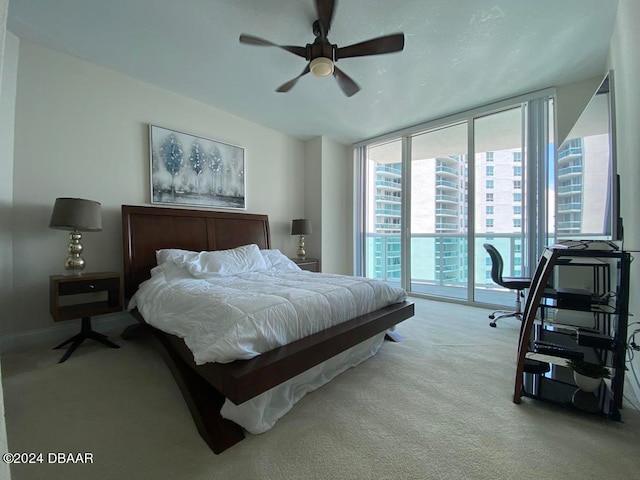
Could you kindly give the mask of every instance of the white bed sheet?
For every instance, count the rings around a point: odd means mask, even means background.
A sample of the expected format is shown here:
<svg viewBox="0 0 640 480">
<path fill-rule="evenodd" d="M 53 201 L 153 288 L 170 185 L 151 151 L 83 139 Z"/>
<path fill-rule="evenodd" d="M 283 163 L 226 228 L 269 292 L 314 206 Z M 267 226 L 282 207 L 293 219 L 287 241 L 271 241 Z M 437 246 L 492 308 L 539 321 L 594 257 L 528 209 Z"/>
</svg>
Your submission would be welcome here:
<svg viewBox="0 0 640 480">
<path fill-rule="evenodd" d="M 137 307 L 146 321 L 157 328 L 182 338 L 193 353 L 195 362 L 200 365 L 209 362 L 227 363 L 239 359 L 248 359 L 355 317 L 406 299 L 406 291 L 369 278 L 286 270 L 282 272 L 275 268 L 226 276 L 211 274 L 195 278 L 182 266 L 167 262 L 153 269 L 151 279 L 141 284 L 129 308 Z"/>
</svg>

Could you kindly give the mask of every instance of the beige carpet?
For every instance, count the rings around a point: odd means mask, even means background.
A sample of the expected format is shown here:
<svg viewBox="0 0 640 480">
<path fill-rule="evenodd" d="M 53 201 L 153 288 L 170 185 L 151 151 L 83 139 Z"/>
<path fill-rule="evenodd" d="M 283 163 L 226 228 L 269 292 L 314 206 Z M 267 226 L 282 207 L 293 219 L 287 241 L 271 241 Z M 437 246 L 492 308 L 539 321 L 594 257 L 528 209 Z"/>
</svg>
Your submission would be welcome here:
<svg viewBox="0 0 640 480">
<path fill-rule="evenodd" d="M 488 327 L 486 310 L 416 299 L 416 316 L 397 327 L 405 339 L 400 343 L 385 342 L 378 355 L 302 399 L 269 433 L 249 437 L 219 456 L 212 453 L 199 436 L 180 393 L 169 372 L 149 340 L 127 342 L 117 339 L 123 348 L 116 350 L 87 342 L 64 364 L 57 364 L 60 354 L 48 345 L 2 356 L 9 448 L 16 452 L 92 452 L 93 465 L 51 464 L 12 465 L 13 480 L 52 479 L 183 479 L 534 479 L 638 479 L 640 464 L 640 412 L 627 405 L 620 423 L 527 399 L 519 406 L 511 402 L 518 321 L 508 320 L 495 329 Z"/>
</svg>

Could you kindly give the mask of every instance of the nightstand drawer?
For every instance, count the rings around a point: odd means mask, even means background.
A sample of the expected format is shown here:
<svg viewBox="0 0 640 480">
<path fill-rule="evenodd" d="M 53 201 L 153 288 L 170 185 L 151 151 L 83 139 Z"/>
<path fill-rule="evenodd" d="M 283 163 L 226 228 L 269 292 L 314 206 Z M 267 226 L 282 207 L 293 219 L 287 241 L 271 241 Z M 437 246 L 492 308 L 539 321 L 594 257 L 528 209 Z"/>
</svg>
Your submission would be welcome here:
<svg viewBox="0 0 640 480">
<path fill-rule="evenodd" d="M 58 295 L 69 295 L 99 292 L 119 288 L 119 278 L 106 278 L 104 279 L 91 279 L 78 281 L 62 282 L 58 282 Z"/>
</svg>

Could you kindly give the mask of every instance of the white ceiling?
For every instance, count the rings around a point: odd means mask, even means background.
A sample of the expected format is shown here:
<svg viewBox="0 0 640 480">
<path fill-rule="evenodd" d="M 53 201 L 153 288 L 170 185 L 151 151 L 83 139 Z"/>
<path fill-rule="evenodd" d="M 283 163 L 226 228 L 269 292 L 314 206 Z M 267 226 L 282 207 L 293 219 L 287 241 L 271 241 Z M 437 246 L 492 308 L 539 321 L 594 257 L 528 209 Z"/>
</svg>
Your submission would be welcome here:
<svg viewBox="0 0 640 480">
<path fill-rule="evenodd" d="M 316 19 L 315 0 L 9 0 L 8 29 L 24 41 L 37 43 L 143 80 L 304 140 L 320 134 L 348 144 L 522 93 L 603 75 L 617 8 L 618 0 L 338 0 L 329 39 L 340 47 L 396 32 L 405 32 L 404 52 L 378 56 L 344 59 L 337 65 L 359 84 L 362 90 L 349 99 L 343 95 L 334 78 L 303 77 L 289 93 L 275 93 L 277 87 L 302 72 L 306 61 L 283 50 L 239 44 L 240 33 L 256 35 L 278 44 L 303 46 L 313 41 L 312 22 Z"/>
</svg>

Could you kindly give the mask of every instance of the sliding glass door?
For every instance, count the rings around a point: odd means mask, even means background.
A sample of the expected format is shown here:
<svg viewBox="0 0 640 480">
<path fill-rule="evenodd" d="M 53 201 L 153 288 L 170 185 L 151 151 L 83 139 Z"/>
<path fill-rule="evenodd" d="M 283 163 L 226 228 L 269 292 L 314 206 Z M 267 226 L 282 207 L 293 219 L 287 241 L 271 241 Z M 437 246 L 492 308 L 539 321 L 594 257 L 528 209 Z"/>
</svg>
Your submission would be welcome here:
<svg viewBox="0 0 640 480">
<path fill-rule="evenodd" d="M 467 123 L 465 122 L 411 136 L 411 260 L 410 291 L 419 293 L 467 300 L 468 263 L 467 258 L 467 213 L 468 209 L 467 194 L 467 144 L 468 134 Z"/>
<path fill-rule="evenodd" d="M 525 174 L 527 170 L 523 133 L 524 129 L 525 107 L 518 107 L 474 119 L 475 181 L 475 247 L 474 270 L 475 276 L 474 297 L 476 301 L 493 304 L 507 304 L 512 301 L 513 295 L 508 290 L 498 286 L 491 280 L 491 262 L 482 244 L 489 243 L 497 248 L 504 260 L 504 276 L 523 276 L 526 259 L 523 255 L 524 235 L 527 218 L 526 213 L 526 181 Z"/>
</svg>

